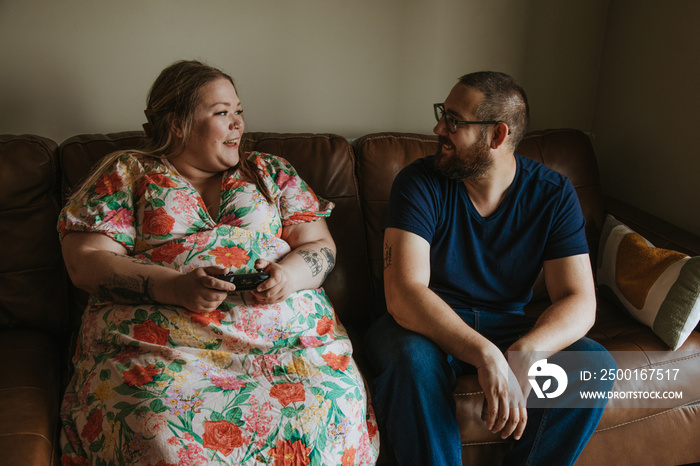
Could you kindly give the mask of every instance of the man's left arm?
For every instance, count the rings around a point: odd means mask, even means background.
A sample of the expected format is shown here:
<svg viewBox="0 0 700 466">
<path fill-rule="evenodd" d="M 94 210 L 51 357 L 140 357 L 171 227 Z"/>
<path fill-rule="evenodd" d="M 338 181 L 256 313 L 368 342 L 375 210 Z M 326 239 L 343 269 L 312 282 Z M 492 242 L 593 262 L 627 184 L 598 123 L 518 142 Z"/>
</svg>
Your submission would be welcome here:
<svg viewBox="0 0 700 466">
<path fill-rule="evenodd" d="M 552 353 L 564 349 L 586 335 L 595 321 L 596 303 L 595 289 L 590 260 L 588 254 L 581 254 L 547 261 L 543 263 L 545 281 L 552 304 L 541 315 L 531 331 L 513 344 L 508 351 L 543 351 Z"/>
</svg>

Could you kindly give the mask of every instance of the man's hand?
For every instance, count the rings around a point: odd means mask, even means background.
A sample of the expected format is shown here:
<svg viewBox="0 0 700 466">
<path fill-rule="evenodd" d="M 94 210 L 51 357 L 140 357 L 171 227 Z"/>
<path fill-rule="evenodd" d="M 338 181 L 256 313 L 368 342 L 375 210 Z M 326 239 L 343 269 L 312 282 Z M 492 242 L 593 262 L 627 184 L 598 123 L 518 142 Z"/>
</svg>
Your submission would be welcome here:
<svg viewBox="0 0 700 466">
<path fill-rule="evenodd" d="M 485 397 L 482 412 L 482 419 L 485 423 L 487 428 L 493 433 L 500 433 L 503 440 L 512 435 L 515 440 L 520 439 L 527 423 L 526 397 L 523 395 L 523 391 L 510 366 L 500 351 L 495 351 L 491 363 L 477 367 L 478 381 L 484 393 Z"/>
</svg>

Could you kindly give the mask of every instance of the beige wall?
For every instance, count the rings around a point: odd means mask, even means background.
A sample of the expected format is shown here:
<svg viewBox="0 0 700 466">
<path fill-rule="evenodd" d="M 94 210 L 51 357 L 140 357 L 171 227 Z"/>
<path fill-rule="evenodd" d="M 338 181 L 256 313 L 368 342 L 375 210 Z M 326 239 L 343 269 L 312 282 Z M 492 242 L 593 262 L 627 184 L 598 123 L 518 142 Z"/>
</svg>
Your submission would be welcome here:
<svg viewBox="0 0 700 466">
<path fill-rule="evenodd" d="M 460 74 L 481 69 L 497 69 L 513 74 L 531 93 L 534 127 L 567 126 L 590 129 L 608 0 L 435 0 L 131 0 L 109 1 L 0 0 L 0 132 L 33 132 L 61 140 L 78 133 L 116 131 L 141 128 L 146 91 L 161 69 L 178 58 L 199 58 L 227 70 L 237 81 L 251 130 L 335 132 L 352 138 L 373 131 L 433 131 L 432 103 L 443 100 Z"/>
<path fill-rule="evenodd" d="M 700 149 L 698 143 L 700 124 L 700 2 L 696 0 L 675 0 L 662 2 L 654 0 L 613 0 L 610 5 L 608 23 L 593 130 L 596 136 L 595 143 L 604 190 L 615 197 L 625 200 L 700 235 Z"/>
<path fill-rule="evenodd" d="M 692 129 L 698 126 L 697 91 L 684 92 L 683 87 L 698 80 L 698 53 L 690 53 L 689 45 L 698 50 L 698 2 L 691 0 L 428 0 L 114 0 L 0 0 L 0 133 L 37 133 L 61 141 L 74 134 L 141 129 L 147 89 L 162 68 L 179 58 L 199 58 L 226 70 L 235 77 L 246 111 L 248 130 L 334 132 L 351 138 L 375 131 L 431 132 L 434 123 L 431 104 L 443 100 L 456 79 L 465 72 L 494 68 L 514 75 L 528 91 L 532 109 L 532 128 L 571 127 L 594 133 L 606 190 L 700 234 L 700 216 L 692 187 L 698 186 L 698 158 L 693 156 Z M 657 71 L 667 86 L 652 96 L 647 95 Z"/>
</svg>

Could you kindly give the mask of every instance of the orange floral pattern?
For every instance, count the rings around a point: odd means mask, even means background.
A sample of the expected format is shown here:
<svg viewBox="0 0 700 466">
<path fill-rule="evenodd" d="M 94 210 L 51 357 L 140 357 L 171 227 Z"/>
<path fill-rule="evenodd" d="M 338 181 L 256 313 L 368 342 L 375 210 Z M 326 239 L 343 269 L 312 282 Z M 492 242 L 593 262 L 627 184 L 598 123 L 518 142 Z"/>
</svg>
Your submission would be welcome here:
<svg viewBox="0 0 700 466">
<path fill-rule="evenodd" d="M 184 244 L 179 242 L 169 242 L 171 243 L 166 243 L 161 246 L 154 248 L 151 256 L 151 260 L 155 262 L 161 262 L 172 263 L 175 259 L 175 258 L 187 250 Z"/>
<path fill-rule="evenodd" d="M 302 383 L 281 383 L 273 386 L 270 390 L 270 396 L 277 399 L 284 408 L 291 403 L 298 402 L 303 402 L 305 399 L 305 392 Z"/>
<path fill-rule="evenodd" d="M 164 208 L 160 207 L 151 211 L 146 211 L 144 214 L 144 219 L 143 232 L 148 235 L 163 236 L 170 234 L 175 223 L 174 218 L 170 216 Z"/>
<path fill-rule="evenodd" d="M 154 377 L 159 371 L 153 363 L 146 366 L 141 366 L 137 365 L 133 368 L 125 371 L 123 373 L 124 382 L 131 387 L 139 387 L 144 385 L 153 381 Z"/>
<path fill-rule="evenodd" d="M 216 310 L 209 312 L 200 313 L 190 312 L 187 313 L 192 321 L 199 325 L 204 326 L 212 324 L 217 325 L 222 325 L 222 319 L 226 318 L 226 314 L 224 314 L 221 310 L 217 309 Z"/>
<path fill-rule="evenodd" d="M 121 189 L 122 185 L 122 181 L 121 176 L 117 173 L 105 173 L 97 182 L 95 188 L 95 192 L 100 195 L 109 195 L 113 194 Z"/>
<path fill-rule="evenodd" d="M 355 456 L 357 451 L 355 447 L 351 447 L 347 449 L 346 449 L 341 459 L 341 466 L 351 466 L 355 465 Z"/>
<path fill-rule="evenodd" d="M 326 354 L 322 355 L 322 357 L 326 362 L 328 366 L 335 370 L 343 371 L 347 370 L 348 366 L 350 362 L 350 356 L 343 354 L 336 354 L 331 352 Z"/>
<path fill-rule="evenodd" d="M 293 442 L 287 440 L 282 440 L 277 443 L 276 447 L 270 450 L 270 456 L 275 459 L 273 466 L 301 466 L 309 464 L 311 460 L 308 455 L 311 450 L 300 439 Z"/>
<path fill-rule="evenodd" d="M 332 330 L 336 322 L 325 316 L 317 322 L 316 328 L 316 332 L 320 335 L 325 335 L 331 333 Z"/>
<path fill-rule="evenodd" d="M 158 325 L 151 319 L 147 319 L 145 322 L 135 325 L 133 329 L 134 338 L 141 341 L 158 345 L 166 345 L 168 341 L 169 330 Z"/>
<path fill-rule="evenodd" d="M 224 420 L 219 421 L 204 421 L 203 447 L 219 451 L 224 456 L 228 456 L 237 448 L 243 445 L 243 439 L 239 426 L 231 422 Z"/>
<path fill-rule="evenodd" d="M 250 256 L 242 249 L 238 247 L 218 247 L 211 251 L 211 255 L 215 257 L 215 263 L 229 268 L 235 268 L 237 269 L 245 265 L 250 260 Z"/>
<path fill-rule="evenodd" d="M 101 410 L 96 410 L 91 414 L 81 432 L 81 437 L 85 438 L 90 442 L 94 442 L 95 440 L 102 431 L 102 425 L 103 419 Z"/>
</svg>

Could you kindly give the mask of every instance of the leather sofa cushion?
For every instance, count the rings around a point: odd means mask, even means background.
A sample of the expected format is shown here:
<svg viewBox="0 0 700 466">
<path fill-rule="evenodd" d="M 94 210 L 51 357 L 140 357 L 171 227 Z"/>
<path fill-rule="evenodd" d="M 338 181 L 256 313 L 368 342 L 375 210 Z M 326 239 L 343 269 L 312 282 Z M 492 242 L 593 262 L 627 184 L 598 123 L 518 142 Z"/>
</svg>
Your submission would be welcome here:
<svg viewBox="0 0 700 466">
<path fill-rule="evenodd" d="M 2 260 L 0 264 L 0 328 L 22 327 L 39 329 L 56 335 L 66 328 L 66 281 L 56 229 L 56 224 L 59 210 L 58 189 L 58 168 L 56 160 L 56 144 L 51 140 L 37 136 L 26 135 L 22 136 L 0 136 L 0 242 L 3 246 Z"/>
<path fill-rule="evenodd" d="M 0 449 L 2 456 L 1 464 L 42 466 L 52 464 L 58 464 L 58 448 L 59 406 L 62 394 L 60 381 L 61 352 L 53 337 L 39 330 L 21 329 L 2 329 L 0 333 L 0 357 L 3 362 L 0 378 L 0 414 Z M 49 461 L 53 457 L 53 463 Z"/>
</svg>

